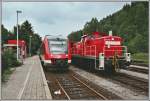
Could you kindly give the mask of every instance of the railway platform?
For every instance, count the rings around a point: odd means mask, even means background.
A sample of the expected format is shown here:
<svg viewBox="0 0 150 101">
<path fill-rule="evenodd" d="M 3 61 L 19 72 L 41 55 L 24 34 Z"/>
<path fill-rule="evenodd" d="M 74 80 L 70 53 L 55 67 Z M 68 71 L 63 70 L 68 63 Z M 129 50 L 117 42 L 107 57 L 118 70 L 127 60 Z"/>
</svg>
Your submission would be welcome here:
<svg viewBox="0 0 150 101">
<path fill-rule="evenodd" d="M 35 56 L 25 59 L 24 64 L 21 66 L 16 68 L 16 69 L 11 75 L 9 79 L 6 83 L 2 83 L 2 99 L 18 99 L 22 100 L 31 99 L 31 100 L 35 99 L 40 100 L 38 99 L 43 99 L 47 100 L 48 99 L 52 99 L 48 86 L 46 80 L 40 61 L 38 56 Z"/>
</svg>

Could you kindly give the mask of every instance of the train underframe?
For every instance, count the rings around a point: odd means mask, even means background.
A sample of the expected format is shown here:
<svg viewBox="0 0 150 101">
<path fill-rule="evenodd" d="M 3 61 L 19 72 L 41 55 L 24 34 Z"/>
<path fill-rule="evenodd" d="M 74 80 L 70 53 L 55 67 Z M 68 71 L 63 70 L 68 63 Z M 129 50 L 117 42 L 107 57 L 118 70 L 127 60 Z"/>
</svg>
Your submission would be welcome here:
<svg viewBox="0 0 150 101">
<path fill-rule="evenodd" d="M 69 65 L 68 60 L 69 59 L 54 59 L 49 61 L 52 61 L 50 62 L 40 61 L 42 62 L 42 66 L 47 70 L 68 70 Z"/>
<path fill-rule="evenodd" d="M 128 68 L 129 64 L 130 66 L 130 62 L 127 62 L 125 58 L 117 59 L 116 63 L 115 64 L 113 58 L 109 59 L 104 59 L 104 68 L 102 69 L 99 68 L 99 60 L 100 59 L 96 58 L 97 59 L 93 58 L 78 56 L 73 56 L 72 59 L 72 64 L 81 67 L 79 68 L 87 69 L 91 70 L 92 72 L 92 70 L 108 72 L 117 72 L 121 69 L 125 69 Z"/>
</svg>

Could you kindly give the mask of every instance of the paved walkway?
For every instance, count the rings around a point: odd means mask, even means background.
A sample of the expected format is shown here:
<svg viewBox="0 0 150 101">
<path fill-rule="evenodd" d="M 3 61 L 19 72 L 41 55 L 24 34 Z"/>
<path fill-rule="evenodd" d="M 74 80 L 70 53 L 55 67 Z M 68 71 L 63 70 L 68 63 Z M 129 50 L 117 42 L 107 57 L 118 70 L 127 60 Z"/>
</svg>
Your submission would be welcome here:
<svg viewBox="0 0 150 101">
<path fill-rule="evenodd" d="M 2 99 L 52 99 L 51 96 L 48 86 L 46 82 L 46 79 L 38 56 L 34 56 L 29 58 L 28 58 L 24 61 L 24 65 L 21 66 L 16 68 L 16 69 L 10 77 L 7 83 L 2 83 Z"/>
</svg>

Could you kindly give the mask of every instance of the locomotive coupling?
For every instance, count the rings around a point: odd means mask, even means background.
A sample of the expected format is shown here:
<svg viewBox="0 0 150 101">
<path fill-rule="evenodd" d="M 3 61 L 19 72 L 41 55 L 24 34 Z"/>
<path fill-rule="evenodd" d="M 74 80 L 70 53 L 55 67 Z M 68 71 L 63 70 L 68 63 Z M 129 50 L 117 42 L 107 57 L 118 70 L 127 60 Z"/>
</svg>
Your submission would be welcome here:
<svg viewBox="0 0 150 101">
<path fill-rule="evenodd" d="M 71 60 L 68 60 L 68 63 L 71 63 Z"/>
<path fill-rule="evenodd" d="M 119 71 L 120 69 L 118 61 L 116 51 L 115 53 L 112 60 L 112 66 L 113 66 L 115 71 Z"/>
</svg>

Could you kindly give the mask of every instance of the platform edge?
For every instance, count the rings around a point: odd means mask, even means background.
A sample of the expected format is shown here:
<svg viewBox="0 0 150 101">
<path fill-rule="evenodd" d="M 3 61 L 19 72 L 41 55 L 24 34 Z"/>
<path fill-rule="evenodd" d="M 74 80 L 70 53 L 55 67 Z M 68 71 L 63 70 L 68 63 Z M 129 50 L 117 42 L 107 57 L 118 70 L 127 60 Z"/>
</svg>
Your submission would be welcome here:
<svg viewBox="0 0 150 101">
<path fill-rule="evenodd" d="M 44 74 L 44 73 L 41 63 L 40 63 L 41 73 L 42 71 L 42 76 L 44 84 L 44 87 L 47 99 L 50 100 L 52 99 L 52 96 L 51 96 L 49 88 L 47 83 L 46 78 Z M 40 60 L 38 61 L 40 62 Z"/>
</svg>

